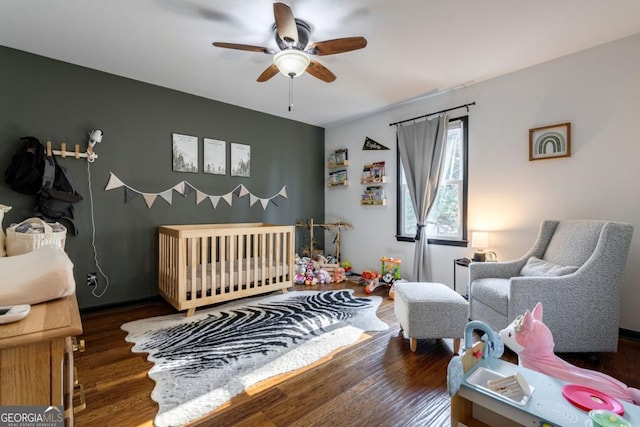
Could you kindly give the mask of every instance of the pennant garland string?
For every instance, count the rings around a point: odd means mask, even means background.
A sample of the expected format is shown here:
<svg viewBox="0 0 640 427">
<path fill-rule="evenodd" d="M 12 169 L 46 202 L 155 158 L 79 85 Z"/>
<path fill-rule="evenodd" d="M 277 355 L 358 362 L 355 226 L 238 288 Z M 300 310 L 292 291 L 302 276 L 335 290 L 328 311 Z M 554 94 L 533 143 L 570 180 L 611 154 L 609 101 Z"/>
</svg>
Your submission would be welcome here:
<svg viewBox="0 0 640 427">
<path fill-rule="evenodd" d="M 240 198 L 249 195 L 249 205 L 252 206 L 258 202 L 265 211 L 270 202 L 277 207 L 276 200 L 281 197 L 288 198 L 286 191 L 286 185 L 276 194 L 270 197 L 265 198 L 261 198 L 251 193 L 244 185 L 240 184 L 228 193 L 221 195 L 210 195 L 203 192 L 195 187 L 187 181 L 182 181 L 168 189 L 158 193 L 148 193 L 140 191 L 126 184 L 110 172 L 110 177 L 104 191 L 125 187 L 125 203 L 138 197 L 142 196 L 148 208 L 151 208 L 158 196 L 164 200 L 170 205 L 172 204 L 172 195 L 174 191 L 185 197 L 194 192 L 196 193 L 196 204 L 199 204 L 208 198 L 214 210 L 218 205 L 221 198 L 230 206 L 232 206 L 233 194 Z"/>
</svg>

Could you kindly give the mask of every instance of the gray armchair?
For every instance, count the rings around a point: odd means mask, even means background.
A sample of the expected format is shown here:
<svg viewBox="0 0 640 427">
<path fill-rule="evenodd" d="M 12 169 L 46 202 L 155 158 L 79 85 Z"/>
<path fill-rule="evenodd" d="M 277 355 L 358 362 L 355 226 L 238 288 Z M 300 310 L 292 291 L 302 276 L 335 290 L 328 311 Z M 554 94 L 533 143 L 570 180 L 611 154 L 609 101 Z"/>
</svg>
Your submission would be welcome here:
<svg viewBox="0 0 640 427">
<path fill-rule="evenodd" d="M 469 289 L 470 319 L 486 322 L 492 329 L 499 331 L 528 309 L 532 310 L 537 302 L 542 302 L 544 311 L 544 321 L 553 334 L 556 352 L 617 352 L 621 280 L 633 232 L 633 226 L 629 224 L 590 220 L 569 220 L 557 221 L 547 220 L 542 222 L 537 240 L 527 254 L 517 260 L 506 262 L 471 263 L 469 267 Z"/>
</svg>

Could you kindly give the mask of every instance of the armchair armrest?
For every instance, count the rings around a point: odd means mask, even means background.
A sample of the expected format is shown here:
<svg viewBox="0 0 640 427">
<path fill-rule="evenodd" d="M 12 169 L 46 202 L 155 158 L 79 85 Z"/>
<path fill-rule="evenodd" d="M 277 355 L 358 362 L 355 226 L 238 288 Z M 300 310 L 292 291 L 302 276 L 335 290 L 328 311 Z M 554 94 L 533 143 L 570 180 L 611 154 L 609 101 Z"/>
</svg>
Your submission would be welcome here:
<svg viewBox="0 0 640 427">
<path fill-rule="evenodd" d="M 522 258 L 517 260 L 502 262 L 472 262 L 469 266 L 469 281 L 470 283 L 477 279 L 488 278 L 500 278 L 507 279 L 518 275 L 523 266 L 526 262 L 526 259 Z"/>
</svg>

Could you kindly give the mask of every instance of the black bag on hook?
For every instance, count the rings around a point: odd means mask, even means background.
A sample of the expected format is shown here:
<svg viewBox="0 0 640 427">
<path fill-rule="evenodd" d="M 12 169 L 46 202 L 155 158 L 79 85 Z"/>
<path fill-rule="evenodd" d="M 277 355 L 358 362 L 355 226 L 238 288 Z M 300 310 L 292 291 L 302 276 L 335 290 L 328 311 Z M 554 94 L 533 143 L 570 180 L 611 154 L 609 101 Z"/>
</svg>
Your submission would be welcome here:
<svg viewBox="0 0 640 427">
<path fill-rule="evenodd" d="M 34 211 L 34 215 L 50 222 L 65 220 L 69 222 L 74 235 L 78 234 L 74 219 L 74 209 L 73 204 L 82 200 L 82 196 L 76 191 L 73 178 L 68 169 L 58 164 L 54 156 L 45 157 L 45 164 L 40 192 L 38 195 Z"/>
<path fill-rule="evenodd" d="M 30 195 L 35 195 L 41 190 L 45 164 L 45 147 L 36 137 L 29 137 L 20 138 L 21 143 L 15 153 L 9 166 L 5 171 L 5 182 L 9 185 L 11 189 L 19 193 Z"/>
</svg>

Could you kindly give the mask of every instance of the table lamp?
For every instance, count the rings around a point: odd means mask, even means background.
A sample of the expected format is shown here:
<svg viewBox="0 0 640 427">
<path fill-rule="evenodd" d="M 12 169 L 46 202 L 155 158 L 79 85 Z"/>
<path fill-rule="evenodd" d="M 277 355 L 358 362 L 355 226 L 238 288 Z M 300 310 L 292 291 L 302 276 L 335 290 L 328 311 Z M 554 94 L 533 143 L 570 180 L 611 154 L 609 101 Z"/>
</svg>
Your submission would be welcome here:
<svg viewBox="0 0 640 427">
<path fill-rule="evenodd" d="M 478 262 L 484 262 L 486 258 L 484 248 L 488 247 L 488 232 L 484 231 L 473 231 L 472 236 L 471 243 L 472 247 L 476 249 L 473 256 L 473 261 Z"/>
</svg>

